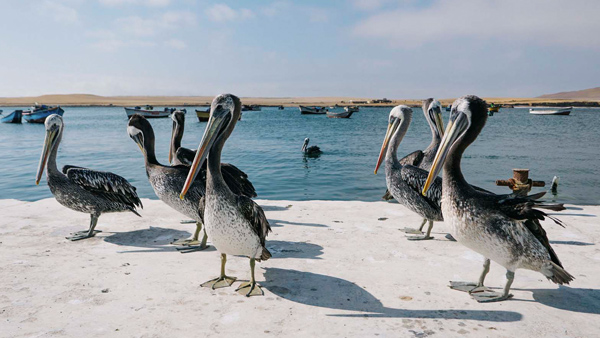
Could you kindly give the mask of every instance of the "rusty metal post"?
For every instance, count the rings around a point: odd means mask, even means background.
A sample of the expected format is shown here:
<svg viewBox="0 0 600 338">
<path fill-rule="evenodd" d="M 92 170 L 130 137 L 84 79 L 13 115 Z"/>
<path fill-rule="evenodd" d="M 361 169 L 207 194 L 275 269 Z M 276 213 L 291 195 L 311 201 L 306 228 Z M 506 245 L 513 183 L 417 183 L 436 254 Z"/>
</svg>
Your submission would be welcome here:
<svg viewBox="0 0 600 338">
<path fill-rule="evenodd" d="M 524 196 L 528 194 L 533 186 L 538 187 L 545 187 L 545 181 L 534 181 L 529 178 L 529 169 L 513 169 L 513 178 L 506 180 L 496 180 L 496 185 L 501 186 L 508 186 L 515 194 Z"/>
</svg>

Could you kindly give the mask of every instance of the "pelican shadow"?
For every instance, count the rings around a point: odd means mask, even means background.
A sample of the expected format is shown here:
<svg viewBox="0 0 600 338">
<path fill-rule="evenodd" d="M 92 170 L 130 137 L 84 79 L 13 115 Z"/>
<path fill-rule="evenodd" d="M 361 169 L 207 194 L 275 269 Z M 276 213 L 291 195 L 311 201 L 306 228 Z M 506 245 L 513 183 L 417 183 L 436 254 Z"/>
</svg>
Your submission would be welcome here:
<svg viewBox="0 0 600 338">
<path fill-rule="evenodd" d="M 532 292 L 533 299 L 539 303 L 555 308 L 574 312 L 596 314 L 600 314 L 600 290 L 596 289 L 574 288 L 566 286 L 559 286 L 558 288 L 552 289 L 533 289 L 527 290 Z"/>
<path fill-rule="evenodd" d="M 264 276 L 266 281 L 260 284 L 275 295 L 290 301 L 307 305 L 333 309 L 360 312 L 359 314 L 334 314 L 330 316 L 347 317 L 409 318 L 434 318 L 476 320 L 499 322 L 512 322 L 521 320 L 523 316 L 519 312 L 506 311 L 451 309 L 429 310 L 410 310 L 390 308 L 385 307 L 378 299 L 361 287 L 347 280 L 325 275 L 293 270 L 274 268 L 265 268 Z"/>
<path fill-rule="evenodd" d="M 261 205 L 261 208 L 265 211 L 281 211 L 290 210 L 288 209 L 292 206 L 291 205 L 288 207 L 272 205 Z"/>
<path fill-rule="evenodd" d="M 549 241 L 551 244 L 564 245 L 585 246 L 595 245 L 594 243 L 590 243 L 577 241 L 561 241 L 551 240 Z"/>
<path fill-rule="evenodd" d="M 143 248 L 143 250 L 135 250 L 121 251 L 121 253 L 148 252 L 157 252 L 176 251 L 175 247 L 169 245 L 174 239 L 187 238 L 192 234 L 186 231 L 157 227 L 148 227 L 150 228 L 126 232 L 113 233 L 111 236 L 104 237 L 104 241 L 116 245 Z"/>
<path fill-rule="evenodd" d="M 315 227 L 329 227 L 329 226 L 321 224 L 313 223 L 301 223 L 286 221 L 283 220 L 269 219 L 269 224 L 273 227 L 280 227 L 284 225 L 304 226 Z"/>
<path fill-rule="evenodd" d="M 272 254 L 272 259 L 289 258 L 312 259 L 321 259 L 320 257 L 323 253 L 323 247 L 319 245 L 310 243 L 302 242 L 279 241 L 275 240 L 267 240 L 267 246 L 269 250 Z"/>
</svg>

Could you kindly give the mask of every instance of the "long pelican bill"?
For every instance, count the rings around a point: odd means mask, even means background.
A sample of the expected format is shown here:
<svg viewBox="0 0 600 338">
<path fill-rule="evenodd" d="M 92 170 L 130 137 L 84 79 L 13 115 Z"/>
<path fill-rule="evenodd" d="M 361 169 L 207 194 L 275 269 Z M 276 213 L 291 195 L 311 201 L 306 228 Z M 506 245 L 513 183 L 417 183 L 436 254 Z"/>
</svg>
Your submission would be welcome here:
<svg viewBox="0 0 600 338">
<path fill-rule="evenodd" d="M 50 153 L 55 143 L 56 137 L 58 133 L 58 130 L 47 130 L 45 136 L 44 145 L 40 159 L 37 173 L 35 182 L 38 186 L 42 176 L 42 175 Z"/>
<path fill-rule="evenodd" d="M 460 137 L 467 128 L 468 119 L 465 114 L 459 113 L 455 118 L 451 118 L 447 126 L 432 165 L 428 176 L 422 190 L 422 195 L 425 196 L 434 179 L 437 177 L 442 168 L 451 147 L 458 137 Z"/>
<path fill-rule="evenodd" d="M 226 115 L 220 113 L 214 114 L 211 115 L 204 134 L 195 157 L 192 163 L 186 180 L 179 197 L 183 200 L 186 194 L 196 177 L 203 162 L 205 161 L 209 151 L 218 136 L 223 124 L 227 121 Z"/>
<path fill-rule="evenodd" d="M 174 150 L 173 148 L 174 140 L 176 132 L 177 123 L 174 119 L 173 122 L 172 135 L 171 139 L 168 156 L 168 160 L 171 165 L 173 162 L 173 155 L 172 155 Z"/>
<path fill-rule="evenodd" d="M 395 119 L 393 122 L 389 123 L 383 143 L 380 152 L 376 166 L 373 174 L 377 174 L 379 168 L 384 158 L 392 136 L 396 131 L 399 125 L 399 119 Z"/>
<path fill-rule="evenodd" d="M 434 107 L 434 113 L 435 125 L 440 136 L 443 136 L 444 134 L 444 126 L 441 108 L 440 107 L 436 107 L 435 109 Z"/>
</svg>

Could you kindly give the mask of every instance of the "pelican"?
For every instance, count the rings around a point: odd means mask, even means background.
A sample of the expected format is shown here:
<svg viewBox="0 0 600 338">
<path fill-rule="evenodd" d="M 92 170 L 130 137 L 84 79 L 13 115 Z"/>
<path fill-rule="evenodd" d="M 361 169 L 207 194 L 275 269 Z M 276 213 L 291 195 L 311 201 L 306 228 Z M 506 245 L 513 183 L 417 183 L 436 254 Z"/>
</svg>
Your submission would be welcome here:
<svg viewBox="0 0 600 338">
<path fill-rule="evenodd" d="M 128 134 L 140 148 L 145 160 L 146 173 L 155 193 L 159 199 L 174 209 L 196 221 L 196 231 L 191 239 L 176 242 L 172 244 L 197 247 L 186 252 L 205 249 L 208 237 L 205 231 L 201 241 L 197 240 L 202 229 L 203 217 L 202 201 L 205 194 L 205 184 L 206 170 L 204 165 L 202 172 L 193 183 L 187 198 L 182 201 L 179 197 L 179 192 L 185 181 L 189 171 L 189 167 L 184 165 L 166 166 L 159 163 L 156 158 L 155 151 L 155 138 L 152 126 L 145 118 L 138 114 L 133 114 L 128 123 Z M 228 186 L 238 193 L 250 197 L 255 197 L 256 193 L 252 184 L 247 178 L 246 174 L 232 165 L 225 165 L 221 168 L 225 173 Z"/>
<path fill-rule="evenodd" d="M 310 141 L 309 138 L 305 138 L 304 141 L 301 151 L 307 156 L 319 156 L 322 152 L 319 147 L 315 145 L 315 146 L 308 147 L 309 141 Z"/>
<path fill-rule="evenodd" d="M 461 171 L 461 158 L 464 151 L 477 137 L 487 121 L 487 105 L 485 101 L 475 96 L 463 96 L 455 101 L 452 107 L 450 119 L 426 181 L 421 192 L 427 194 L 431 186 L 436 189 L 437 176 L 443 167 L 442 214 L 450 227 L 452 236 L 459 242 L 484 256 L 484 268 L 477 283 L 451 282 L 451 287 L 463 291 L 468 291 L 479 302 L 501 301 L 513 297 L 509 292 L 513 281 L 515 270 L 521 268 L 540 272 L 551 281 L 558 284 L 567 284 L 574 279 L 563 267 L 556 254 L 550 245 L 546 234 L 539 221 L 547 217 L 562 225 L 561 221 L 537 209 L 539 207 L 555 210 L 564 210 L 563 204 L 553 205 L 538 204 L 524 198 L 500 196 L 476 191 L 466 181 Z M 491 259 L 506 268 L 506 282 L 502 293 L 492 291 L 482 286 L 489 269 Z"/>
<path fill-rule="evenodd" d="M 226 141 L 231 134 L 241 113 L 241 103 L 238 97 L 230 94 L 223 94 L 215 98 L 212 103 L 210 117 L 195 158 L 191 166 L 188 176 L 180 194 L 180 198 L 184 198 L 195 180 L 196 176 L 200 170 L 200 165 L 206 158 L 208 168 L 206 182 L 206 189 L 204 213 L 204 221 L 206 230 L 216 248 L 221 254 L 221 269 L 220 276 L 202 284 L 203 287 L 209 287 L 213 289 L 231 286 L 236 278 L 225 275 L 225 267 L 228 254 L 248 257 L 250 261 L 251 278 L 249 282 L 239 286 L 236 291 L 249 297 L 264 294 L 260 286 L 256 283 L 254 273 L 255 261 L 268 260 L 272 255 L 265 246 L 265 241 L 268 233 L 271 229 L 262 208 L 249 198 L 235 193 L 226 185 L 220 170 L 222 149 Z"/>
<path fill-rule="evenodd" d="M 103 172 L 69 165 L 63 166 L 62 173 L 58 170 L 56 162 L 57 151 L 63 134 L 64 125 L 62 117 L 56 114 L 52 114 L 45 121 L 46 135 L 35 182 L 38 186 L 45 167 L 48 186 L 59 203 L 73 210 L 85 213 L 89 213 L 91 217 L 89 229 L 73 233 L 68 239 L 74 241 L 92 237 L 99 231 L 95 230 L 98 219 L 102 213 L 130 211 L 139 216 L 136 207 L 143 207 L 134 187 L 125 178 L 109 172 Z"/>
<path fill-rule="evenodd" d="M 418 150 L 410 154 L 399 160 L 402 165 L 411 165 L 429 171 L 430 168 L 440 143 L 441 138 L 443 135 L 443 124 L 441 108 L 442 108 L 441 104 L 439 101 L 432 98 L 427 99 L 422 101 L 422 109 L 426 120 L 430 127 L 432 138 L 429 146 L 424 151 Z M 410 228 L 405 228 L 406 233 L 423 235 L 422 229 L 428 220 L 424 218 L 418 230 Z M 430 222 L 427 232 L 425 236 L 413 236 L 409 237 L 410 240 L 433 239 L 430 235 L 432 228 L 433 222 Z M 383 197 L 384 200 L 390 200 L 394 198 L 387 189 Z"/>
</svg>

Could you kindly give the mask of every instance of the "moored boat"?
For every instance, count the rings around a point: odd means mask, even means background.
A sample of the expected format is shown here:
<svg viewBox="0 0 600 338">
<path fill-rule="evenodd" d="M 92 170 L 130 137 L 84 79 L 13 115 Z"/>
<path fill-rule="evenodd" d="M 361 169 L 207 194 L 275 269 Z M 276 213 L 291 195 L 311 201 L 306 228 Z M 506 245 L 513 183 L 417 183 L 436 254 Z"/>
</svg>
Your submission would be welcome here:
<svg viewBox="0 0 600 338">
<path fill-rule="evenodd" d="M 328 118 L 350 118 L 351 116 L 354 112 L 352 111 L 343 111 L 339 112 L 333 111 L 327 111 L 326 114 Z"/>
<path fill-rule="evenodd" d="M 139 114 L 146 118 L 165 118 L 169 116 L 173 112 L 177 109 L 173 108 L 164 108 L 162 111 L 158 110 L 154 110 L 154 107 L 147 105 L 144 110 L 140 106 L 132 107 L 124 107 L 128 118 L 130 118 L 135 114 Z"/>
<path fill-rule="evenodd" d="M 15 110 L 10 114 L 1 118 L 0 121 L 3 123 L 22 123 L 22 117 L 23 111 L 21 110 Z"/>
<path fill-rule="evenodd" d="M 32 110 L 24 111 L 22 113 L 22 117 L 29 123 L 44 123 L 47 117 L 53 114 L 57 114 L 61 117 L 64 113 L 64 110 L 58 106 L 54 107 L 43 105 L 36 105 L 30 109 Z"/>
<path fill-rule="evenodd" d="M 206 122 L 209 120 L 210 114 L 210 107 L 208 108 L 205 109 L 207 110 L 200 110 L 196 109 L 196 114 L 199 121 L 200 122 Z"/>
<path fill-rule="evenodd" d="M 303 114 L 326 114 L 328 110 L 326 107 L 306 106 L 299 105 L 299 109 L 302 115 Z"/>
<path fill-rule="evenodd" d="M 488 113 L 494 113 L 499 111 L 500 107 L 499 105 L 494 105 L 492 102 L 488 108 Z"/>
<path fill-rule="evenodd" d="M 344 109 L 347 113 L 348 112 L 352 113 L 359 112 L 359 107 L 357 106 L 348 106 L 344 107 Z"/>
<path fill-rule="evenodd" d="M 539 115 L 568 115 L 572 112 L 572 107 L 567 107 L 569 108 L 555 109 L 533 109 L 533 108 L 529 110 L 530 114 Z"/>
<path fill-rule="evenodd" d="M 242 107 L 241 111 L 261 111 L 261 106 L 257 105 L 242 105 Z"/>
</svg>

